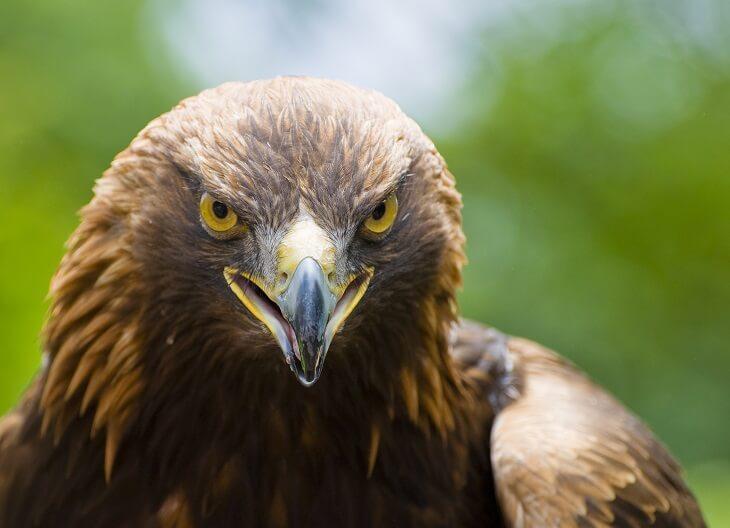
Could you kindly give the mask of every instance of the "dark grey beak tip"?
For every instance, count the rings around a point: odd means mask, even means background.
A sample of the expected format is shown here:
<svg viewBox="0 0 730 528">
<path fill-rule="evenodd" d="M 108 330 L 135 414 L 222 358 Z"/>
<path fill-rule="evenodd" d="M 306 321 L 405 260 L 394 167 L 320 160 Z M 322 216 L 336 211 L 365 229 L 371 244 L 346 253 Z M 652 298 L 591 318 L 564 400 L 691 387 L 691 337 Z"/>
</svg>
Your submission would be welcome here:
<svg viewBox="0 0 730 528">
<path fill-rule="evenodd" d="M 313 386 L 318 380 L 319 376 L 313 373 L 306 373 L 295 371 L 298 380 L 301 385 L 308 388 Z"/>
<path fill-rule="evenodd" d="M 311 365 L 306 365 L 296 357 L 293 357 L 290 363 L 290 367 L 296 376 L 298 381 L 305 387 L 311 387 L 317 382 L 322 372 L 323 358 L 319 359 L 316 355 L 311 357 Z"/>
</svg>

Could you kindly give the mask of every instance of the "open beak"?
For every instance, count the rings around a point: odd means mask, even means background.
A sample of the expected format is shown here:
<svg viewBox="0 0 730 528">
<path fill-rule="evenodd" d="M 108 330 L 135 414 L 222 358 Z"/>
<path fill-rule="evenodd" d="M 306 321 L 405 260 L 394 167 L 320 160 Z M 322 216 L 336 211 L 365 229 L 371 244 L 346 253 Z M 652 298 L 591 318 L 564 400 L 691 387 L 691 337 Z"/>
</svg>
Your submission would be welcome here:
<svg viewBox="0 0 730 528">
<path fill-rule="evenodd" d="M 327 352 L 334 336 L 365 293 L 372 275 L 372 269 L 354 276 L 342 288 L 334 288 L 329 284 L 326 274 L 317 259 L 307 255 L 299 261 L 285 289 L 279 294 L 267 291 L 264 285 L 249 274 L 230 267 L 224 270 L 225 277 L 232 290 L 251 313 L 266 325 L 280 347 L 289 366 L 303 385 L 308 387 L 314 384 L 321 374 Z"/>
</svg>

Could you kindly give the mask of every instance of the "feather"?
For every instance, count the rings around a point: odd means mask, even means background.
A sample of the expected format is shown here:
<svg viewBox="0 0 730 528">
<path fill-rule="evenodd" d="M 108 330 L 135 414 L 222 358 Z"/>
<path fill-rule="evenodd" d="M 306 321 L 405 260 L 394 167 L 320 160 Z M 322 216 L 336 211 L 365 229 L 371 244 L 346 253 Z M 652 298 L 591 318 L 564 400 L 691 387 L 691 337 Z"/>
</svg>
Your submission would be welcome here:
<svg viewBox="0 0 730 528">
<path fill-rule="evenodd" d="M 367 471 L 367 475 L 369 479 L 372 475 L 373 469 L 374 469 L 380 443 L 380 428 L 375 422 L 371 425 L 370 444 L 368 452 Z"/>
</svg>

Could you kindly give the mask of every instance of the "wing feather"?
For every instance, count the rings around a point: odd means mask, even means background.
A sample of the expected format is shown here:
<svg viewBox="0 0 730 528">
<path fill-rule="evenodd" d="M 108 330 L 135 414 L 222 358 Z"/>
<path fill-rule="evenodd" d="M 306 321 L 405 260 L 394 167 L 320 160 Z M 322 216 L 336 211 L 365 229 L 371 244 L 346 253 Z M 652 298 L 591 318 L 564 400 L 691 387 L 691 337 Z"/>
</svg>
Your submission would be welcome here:
<svg viewBox="0 0 730 528">
<path fill-rule="evenodd" d="M 474 381 L 483 385 L 491 402 L 501 402 L 492 430 L 490 452 L 498 498 L 506 523 L 516 527 L 601 527 L 614 526 L 701 527 L 705 525 L 697 503 L 683 481 L 680 468 L 647 427 L 616 400 L 557 354 L 527 340 L 503 337 L 500 342 L 496 331 L 466 322 L 458 329 L 454 345 L 454 356 L 466 373 L 480 369 L 481 376 L 473 376 Z M 508 391 L 511 397 L 503 398 Z"/>
<path fill-rule="evenodd" d="M 521 396 L 497 416 L 492 432 L 491 455 L 499 498 L 508 506 L 504 510 L 505 516 L 512 521 L 521 516 L 524 526 L 705 526 L 694 499 L 680 477 L 680 468 L 647 428 L 615 399 L 554 353 L 526 340 L 509 339 L 508 350 L 522 383 Z"/>
</svg>

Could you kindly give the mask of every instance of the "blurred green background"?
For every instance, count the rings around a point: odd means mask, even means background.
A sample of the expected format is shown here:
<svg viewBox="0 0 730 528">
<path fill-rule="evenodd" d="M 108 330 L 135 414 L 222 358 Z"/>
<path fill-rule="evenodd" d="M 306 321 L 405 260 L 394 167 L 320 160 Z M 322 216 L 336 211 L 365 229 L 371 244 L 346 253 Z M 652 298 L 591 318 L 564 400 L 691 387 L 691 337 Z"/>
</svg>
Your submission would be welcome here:
<svg viewBox="0 0 730 528">
<path fill-rule="evenodd" d="M 12 406 L 40 363 L 39 334 L 45 314 L 47 285 L 77 220 L 75 213 L 89 199 L 93 182 L 146 122 L 200 89 L 226 79 L 246 79 L 287 73 L 335 76 L 384 90 L 422 123 L 448 161 L 463 194 L 469 259 L 461 301 L 465 315 L 547 344 L 573 360 L 643 417 L 681 460 L 712 526 L 730 526 L 730 65 L 730 4 L 724 0 L 635 2 L 609 1 L 495 2 L 486 8 L 477 3 L 410 3 L 398 9 L 382 1 L 347 12 L 335 1 L 253 3 L 235 0 L 127 2 L 6 0 L 0 8 L 0 185 L 0 413 Z"/>
</svg>

